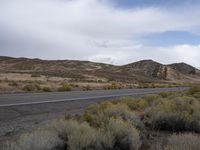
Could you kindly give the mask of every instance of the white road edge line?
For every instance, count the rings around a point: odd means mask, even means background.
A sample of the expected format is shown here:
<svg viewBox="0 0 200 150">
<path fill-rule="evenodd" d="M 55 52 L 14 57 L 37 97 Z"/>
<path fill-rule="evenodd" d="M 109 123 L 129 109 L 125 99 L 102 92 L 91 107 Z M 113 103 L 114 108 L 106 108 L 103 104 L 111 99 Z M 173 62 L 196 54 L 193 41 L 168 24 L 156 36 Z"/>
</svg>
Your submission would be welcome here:
<svg viewBox="0 0 200 150">
<path fill-rule="evenodd" d="M 23 103 L 7 104 L 0 105 L 0 107 L 4 107 L 15 106 L 27 105 L 40 104 L 51 103 L 55 103 L 69 101 L 84 100 L 92 99 L 105 98 L 117 97 L 124 96 L 129 96 L 133 95 L 146 94 L 155 93 L 157 92 L 148 91 L 146 92 L 135 93 L 123 94 L 114 95 L 100 96 L 93 97 L 77 98 L 67 99 L 53 100 L 49 101 L 35 102 Z M 159 90 L 158 92 L 160 92 Z"/>
</svg>

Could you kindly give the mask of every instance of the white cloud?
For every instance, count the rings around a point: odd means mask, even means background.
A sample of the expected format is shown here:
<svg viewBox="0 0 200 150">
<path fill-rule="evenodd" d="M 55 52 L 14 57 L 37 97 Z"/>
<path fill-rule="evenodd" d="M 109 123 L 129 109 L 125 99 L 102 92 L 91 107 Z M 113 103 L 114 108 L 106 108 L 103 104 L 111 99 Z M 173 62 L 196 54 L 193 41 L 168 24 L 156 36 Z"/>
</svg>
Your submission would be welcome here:
<svg viewBox="0 0 200 150">
<path fill-rule="evenodd" d="M 108 4 L 98 0 L 8 0 L 0 0 L 0 32 L 4 34 L 0 34 L 0 55 L 5 55 L 37 57 L 49 59 L 87 59 L 118 64 L 122 64 L 141 59 L 150 58 L 166 63 L 174 61 L 184 61 L 198 66 L 199 46 L 186 45 L 160 48 L 158 47 L 151 47 L 145 46 L 138 40 L 145 34 L 175 30 L 182 30 L 196 33 L 200 28 L 200 20 L 198 19 L 200 15 L 199 6 L 189 6 L 186 13 L 185 8 L 170 9 L 152 8 L 147 8 L 121 9 L 113 7 L 112 4 Z"/>
<path fill-rule="evenodd" d="M 185 62 L 194 66 L 199 67 L 200 65 L 199 56 L 200 58 L 200 45 L 195 45 L 197 46 L 191 45 L 178 45 L 166 47 L 152 47 L 142 46 L 142 45 L 138 47 L 126 48 L 121 51 L 115 51 L 114 49 L 110 51 L 104 53 L 100 55 L 98 54 L 91 57 L 89 57 L 89 60 L 100 62 L 107 62 L 113 64 L 118 64 L 118 65 L 122 64 L 126 64 L 145 59 L 152 59 L 161 63 L 166 64 L 182 62 Z"/>
</svg>

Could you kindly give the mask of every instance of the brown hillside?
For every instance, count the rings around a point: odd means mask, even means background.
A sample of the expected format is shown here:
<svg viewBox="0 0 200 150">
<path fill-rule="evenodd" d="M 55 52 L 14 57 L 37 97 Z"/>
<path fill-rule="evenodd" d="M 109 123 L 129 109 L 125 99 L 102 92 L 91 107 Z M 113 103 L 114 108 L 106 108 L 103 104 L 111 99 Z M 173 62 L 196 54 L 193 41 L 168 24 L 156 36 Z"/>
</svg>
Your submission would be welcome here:
<svg viewBox="0 0 200 150">
<path fill-rule="evenodd" d="M 101 63 L 97 63 L 86 61 L 62 60 L 42 60 L 38 59 L 18 58 L 4 57 L 0 57 L 0 73 L 37 73 L 43 75 L 65 77 L 81 81 L 84 80 L 93 80 L 97 78 L 105 79 L 105 81 L 135 82 L 148 82 L 159 81 L 169 82 L 167 81 L 174 82 L 200 82 L 200 75 L 199 70 L 189 65 L 182 63 L 178 64 L 164 65 L 159 63 L 152 60 L 144 60 L 133 63 L 127 65 L 119 66 L 110 65 Z"/>
</svg>

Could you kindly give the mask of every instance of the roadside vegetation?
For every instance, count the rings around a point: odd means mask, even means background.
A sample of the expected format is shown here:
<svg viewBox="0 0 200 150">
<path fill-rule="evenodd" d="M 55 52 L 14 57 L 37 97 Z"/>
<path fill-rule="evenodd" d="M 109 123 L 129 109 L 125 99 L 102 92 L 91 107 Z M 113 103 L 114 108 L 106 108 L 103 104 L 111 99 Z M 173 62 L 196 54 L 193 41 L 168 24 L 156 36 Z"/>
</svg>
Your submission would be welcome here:
<svg viewBox="0 0 200 150">
<path fill-rule="evenodd" d="M 59 87 L 58 91 L 62 92 L 67 91 L 71 91 L 72 89 L 71 85 L 67 84 L 69 83 L 64 83 Z"/>
<path fill-rule="evenodd" d="M 137 97 L 125 97 L 90 105 L 86 108 L 84 113 L 80 116 L 66 116 L 48 123 L 49 124 L 44 125 L 32 132 L 24 134 L 16 141 L 6 143 L 4 147 L 5 150 L 79 150 L 155 150 L 199 150 L 200 144 L 200 87 L 194 87 L 184 91 L 170 92 L 163 92 L 156 94 L 149 94 Z"/>
<path fill-rule="evenodd" d="M 173 87 L 177 87 L 192 86 L 188 84 L 168 82 L 161 81 L 155 82 L 126 81 L 126 82 L 119 80 L 110 79 L 108 80 L 101 80 L 99 79 L 95 80 L 91 80 L 79 79 L 75 80 L 71 78 L 54 76 L 47 75 L 49 74 L 44 75 L 36 72 L 36 73 L 26 74 L 28 73 L 6 73 L 0 74 L 0 94 L 12 93 L 37 92 L 55 92 L 59 91 L 63 92 L 81 90 L 96 90 L 101 89 L 108 90 L 134 88 L 158 88 Z"/>
</svg>

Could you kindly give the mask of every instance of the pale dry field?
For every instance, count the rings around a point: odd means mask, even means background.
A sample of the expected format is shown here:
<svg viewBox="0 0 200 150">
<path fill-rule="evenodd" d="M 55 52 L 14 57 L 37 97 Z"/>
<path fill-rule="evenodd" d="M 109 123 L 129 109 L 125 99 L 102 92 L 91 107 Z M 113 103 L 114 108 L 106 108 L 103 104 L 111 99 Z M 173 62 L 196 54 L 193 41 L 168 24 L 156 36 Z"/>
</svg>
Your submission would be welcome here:
<svg viewBox="0 0 200 150">
<path fill-rule="evenodd" d="M 106 81 L 101 83 L 88 81 L 87 80 L 83 82 L 82 81 L 76 82 L 78 81 L 74 81 L 70 78 L 58 77 L 52 77 L 41 75 L 38 77 L 32 77 L 32 74 L 22 73 L 0 73 L 0 92 L 1 94 L 6 93 L 12 93 L 25 92 L 22 90 L 25 85 L 37 83 L 41 88 L 46 87 L 51 87 L 52 91 L 57 91 L 57 90 L 63 83 L 67 83 L 71 85 L 73 89 L 71 90 L 81 90 L 88 89 L 86 90 L 93 89 L 102 89 L 108 84 Z M 104 79 L 102 78 L 93 77 L 89 75 L 88 74 L 88 78 L 92 78 L 95 81 L 99 80 L 104 81 Z"/>
</svg>

